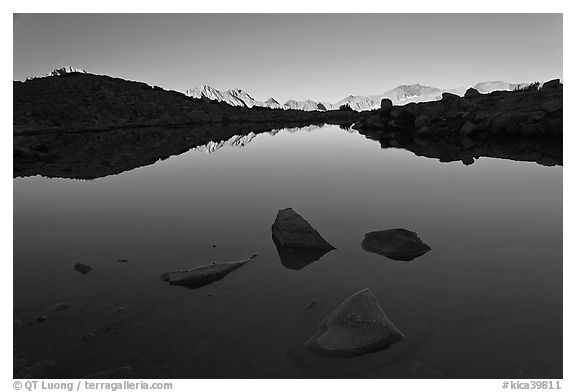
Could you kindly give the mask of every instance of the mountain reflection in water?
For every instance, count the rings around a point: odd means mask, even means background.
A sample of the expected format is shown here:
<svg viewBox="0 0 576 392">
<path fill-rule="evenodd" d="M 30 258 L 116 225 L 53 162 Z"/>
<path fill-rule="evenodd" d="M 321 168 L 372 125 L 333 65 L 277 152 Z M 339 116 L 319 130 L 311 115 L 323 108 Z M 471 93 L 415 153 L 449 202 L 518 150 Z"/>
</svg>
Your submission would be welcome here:
<svg viewBox="0 0 576 392">
<path fill-rule="evenodd" d="M 196 150 L 212 153 L 225 146 L 244 147 L 261 134 L 276 135 L 281 129 L 248 129 L 244 131 L 236 128 L 216 127 L 207 127 L 159 129 L 159 128 L 125 129 L 103 132 L 47 134 L 28 136 L 14 136 L 14 177 L 24 177 L 38 175 L 55 178 L 92 179 L 108 176 L 151 164 L 191 150 Z M 417 155 L 437 159 L 442 162 L 461 161 L 465 164 L 470 164 L 482 157 L 487 157 L 535 162 L 547 166 L 562 165 L 562 140 L 556 138 L 490 139 L 478 139 L 464 138 L 454 141 L 440 141 L 433 139 L 421 139 L 389 140 L 367 132 L 364 136 L 379 142 L 382 148 L 403 148 Z M 312 132 L 319 126 L 310 126 L 301 128 L 286 128 L 286 132 Z M 347 132 L 357 132 L 348 129 Z"/>
</svg>

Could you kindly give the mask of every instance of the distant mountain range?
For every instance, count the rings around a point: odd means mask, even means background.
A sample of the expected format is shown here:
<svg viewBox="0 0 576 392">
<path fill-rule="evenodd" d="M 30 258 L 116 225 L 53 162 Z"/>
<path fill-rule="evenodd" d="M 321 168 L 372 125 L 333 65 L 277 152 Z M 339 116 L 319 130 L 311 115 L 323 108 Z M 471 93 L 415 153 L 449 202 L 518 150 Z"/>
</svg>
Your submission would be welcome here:
<svg viewBox="0 0 576 392">
<path fill-rule="evenodd" d="M 338 109 L 343 105 L 347 105 L 355 111 L 362 111 L 380 108 L 381 100 L 388 97 L 395 105 L 403 105 L 411 103 L 439 100 L 444 92 L 447 92 L 463 96 L 467 88 L 463 87 L 452 89 L 445 89 L 417 84 L 401 85 L 395 88 L 376 95 L 350 95 L 335 103 L 322 102 L 311 100 L 298 101 L 291 99 L 281 105 L 275 98 L 270 98 L 265 101 L 257 101 L 247 92 L 238 88 L 226 91 L 222 91 L 207 85 L 186 90 L 184 94 L 194 98 L 228 103 L 230 105 L 251 108 L 255 106 L 260 107 L 267 107 L 277 109 L 292 109 L 308 111 L 324 111 Z M 482 93 L 488 93 L 498 90 L 510 91 L 527 86 L 527 83 L 509 83 L 502 81 L 487 81 L 478 83 L 472 87 Z M 70 73 L 88 73 L 82 69 L 68 66 L 56 69 L 45 76 L 58 76 Z"/>
<path fill-rule="evenodd" d="M 196 98 L 225 102 L 233 106 L 242 106 L 251 108 L 255 106 L 310 111 L 316 110 L 323 111 L 337 109 L 344 105 L 348 105 L 352 109 L 358 111 L 371 110 L 379 108 L 382 99 L 387 98 L 391 100 L 394 105 L 403 105 L 411 103 L 440 100 L 443 93 L 447 92 L 463 96 L 467 88 L 463 87 L 452 89 L 444 89 L 416 84 L 402 85 L 378 95 L 350 95 L 335 103 L 322 102 L 311 100 L 297 101 L 292 99 L 287 101 L 283 105 L 273 98 L 263 101 L 257 101 L 246 92 L 239 89 L 220 91 L 207 85 L 185 91 L 186 95 Z M 488 81 L 478 83 L 473 87 L 483 94 L 498 90 L 509 91 L 524 87 L 528 83 L 509 83 L 501 81 Z"/>
</svg>

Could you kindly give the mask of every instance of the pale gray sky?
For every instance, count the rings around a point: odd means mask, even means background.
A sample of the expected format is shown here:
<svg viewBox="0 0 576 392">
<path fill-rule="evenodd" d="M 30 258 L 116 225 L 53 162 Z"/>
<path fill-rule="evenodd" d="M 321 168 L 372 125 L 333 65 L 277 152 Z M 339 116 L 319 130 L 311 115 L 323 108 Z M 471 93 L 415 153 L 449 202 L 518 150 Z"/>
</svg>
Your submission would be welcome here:
<svg viewBox="0 0 576 392">
<path fill-rule="evenodd" d="M 543 81 L 562 76 L 562 14 L 19 14 L 14 17 L 14 80 L 42 75 L 65 64 L 83 68 L 89 72 L 135 80 L 180 91 L 204 84 L 220 89 L 242 88 L 258 100 L 273 97 L 282 103 L 291 98 L 335 102 L 350 94 L 377 94 L 402 84 L 418 83 L 444 88 L 470 86 L 479 81 L 500 80 L 511 82 Z"/>
</svg>

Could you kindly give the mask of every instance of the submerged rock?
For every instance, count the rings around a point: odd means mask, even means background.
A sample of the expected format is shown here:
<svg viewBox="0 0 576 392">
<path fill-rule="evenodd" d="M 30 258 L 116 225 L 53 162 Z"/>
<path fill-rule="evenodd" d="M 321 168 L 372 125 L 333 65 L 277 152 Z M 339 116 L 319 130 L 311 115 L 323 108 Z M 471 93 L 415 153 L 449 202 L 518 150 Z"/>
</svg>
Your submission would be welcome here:
<svg viewBox="0 0 576 392">
<path fill-rule="evenodd" d="M 84 379 L 110 379 L 129 378 L 133 371 L 133 368 L 130 366 L 124 366 L 95 373 L 94 373 L 84 377 Z"/>
<path fill-rule="evenodd" d="M 69 308 L 73 306 L 72 305 L 71 303 L 64 302 L 62 303 L 56 304 L 52 310 L 54 312 L 58 312 Z"/>
<path fill-rule="evenodd" d="M 274 242 L 280 247 L 287 248 L 299 248 L 331 250 L 336 248 L 329 243 L 303 218 L 291 208 L 287 208 L 278 211 L 276 218 L 272 226 L 272 234 Z"/>
<path fill-rule="evenodd" d="M 410 261 L 428 252 L 432 249 L 418 237 L 417 233 L 404 229 L 391 229 L 387 230 L 370 232 L 366 234 L 362 242 L 362 248 L 367 251 L 383 255 L 393 260 L 406 261 Z"/>
<path fill-rule="evenodd" d="M 315 299 L 309 303 L 306 307 L 305 309 L 307 310 L 310 309 L 319 303 L 319 299 Z"/>
<path fill-rule="evenodd" d="M 256 254 L 252 254 L 249 258 L 243 260 L 230 262 L 218 263 L 214 263 L 187 270 L 180 270 L 169 272 L 162 274 L 161 278 L 173 285 L 178 285 L 190 288 L 198 288 L 206 285 L 223 278 L 231 272 L 241 267 L 257 256 Z"/>
<path fill-rule="evenodd" d="M 74 269 L 79 272 L 83 274 L 86 274 L 90 272 L 94 269 L 94 267 L 81 263 L 77 263 L 74 265 Z"/>
<path fill-rule="evenodd" d="M 363 289 L 349 298 L 321 322 L 318 330 L 306 343 L 306 347 L 311 351 L 324 356 L 347 357 L 368 353 L 386 348 L 395 343 L 401 341 L 404 337 L 403 333 L 390 321 L 379 305 L 378 300 L 369 289 Z"/>
</svg>

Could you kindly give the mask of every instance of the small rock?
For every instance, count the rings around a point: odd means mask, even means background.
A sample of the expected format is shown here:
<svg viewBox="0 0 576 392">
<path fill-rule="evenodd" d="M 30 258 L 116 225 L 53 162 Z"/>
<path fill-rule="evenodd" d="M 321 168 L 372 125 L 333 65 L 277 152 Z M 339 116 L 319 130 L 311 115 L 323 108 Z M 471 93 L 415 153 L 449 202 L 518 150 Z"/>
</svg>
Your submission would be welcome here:
<svg viewBox="0 0 576 392">
<path fill-rule="evenodd" d="M 482 94 L 477 90 L 473 88 L 470 88 L 465 92 L 464 97 L 467 98 L 476 98 L 482 96 Z"/>
<path fill-rule="evenodd" d="M 292 248 L 324 249 L 329 250 L 336 249 L 332 245 L 325 240 L 309 223 L 291 208 L 288 208 L 278 211 L 276 218 L 272 226 L 272 236 L 274 241 L 278 246 Z"/>
<path fill-rule="evenodd" d="M 95 373 L 94 373 L 84 377 L 84 379 L 110 379 L 129 378 L 133 371 L 133 368 L 130 366 L 124 366 Z"/>
<path fill-rule="evenodd" d="M 386 98 L 385 98 L 381 100 L 381 109 L 385 110 L 389 110 L 392 109 L 393 105 L 393 103 L 390 99 Z"/>
<path fill-rule="evenodd" d="M 77 263 L 74 265 L 74 269 L 82 274 L 86 274 L 90 272 L 94 269 L 94 267 L 81 263 Z"/>
<path fill-rule="evenodd" d="M 369 289 L 363 289 L 350 297 L 321 322 L 318 330 L 306 343 L 306 347 L 311 351 L 324 356 L 341 357 L 348 357 L 368 353 L 386 348 L 393 344 L 402 340 L 404 336 L 400 330 L 393 325 L 379 305 L 377 298 L 373 295 Z"/>
<path fill-rule="evenodd" d="M 41 323 L 47 320 L 48 318 L 47 316 L 43 315 L 38 315 L 40 316 L 36 316 L 35 319 L 38 323 Z"/>
<path fill-rule="evenodd" d="M 307 310 L 311 308 L 320 302 L 319 301 L 318 299 L 314 299 L 311 303 L 307 305 L 305 309 Z"/>
<path fill-rule="evenodd" d="M 464 165 L 468 166 L 473 164 L 475 162 L 474 159 L 475 158 L 469 157 L 465 158 L 464 157 L 461 161 Z"/>
<path fill-rule="evenodd" d="M 69 303 L 60 303 L 56 305 L 55 305 L 53 309 L 54 312 L 61 311 L 71 307 L 73 305 Z"/>
<path fill-rule="evenodd" d="M 460 128 L 459 133 L 459 134 L 463 136 L 467 136 L 475 132 L 478 128 L 476 125 L 468 121 Z"/>
<path fill-rule="evenodd" d="M 391 259 L 401 261 L 410 261 L 428 252 L 432 249 L 421 240 L 415 232 L 403 229 L 391 229 L 387 230 L 370 232 L 366 234 L 362 242 L 362 248 L 367 251 L 383 255 Z"/>
<path fill-rule="evenodd" d="M 214 243 L 212 246 L 212 248 L 216 248 L 217 247 Z"/>
<path fill-rule="evenodd" d="M 127 263 L 128 261 L 128 259 L 118 259 L 115 261 L 122 263 Z"/>
</svg>

